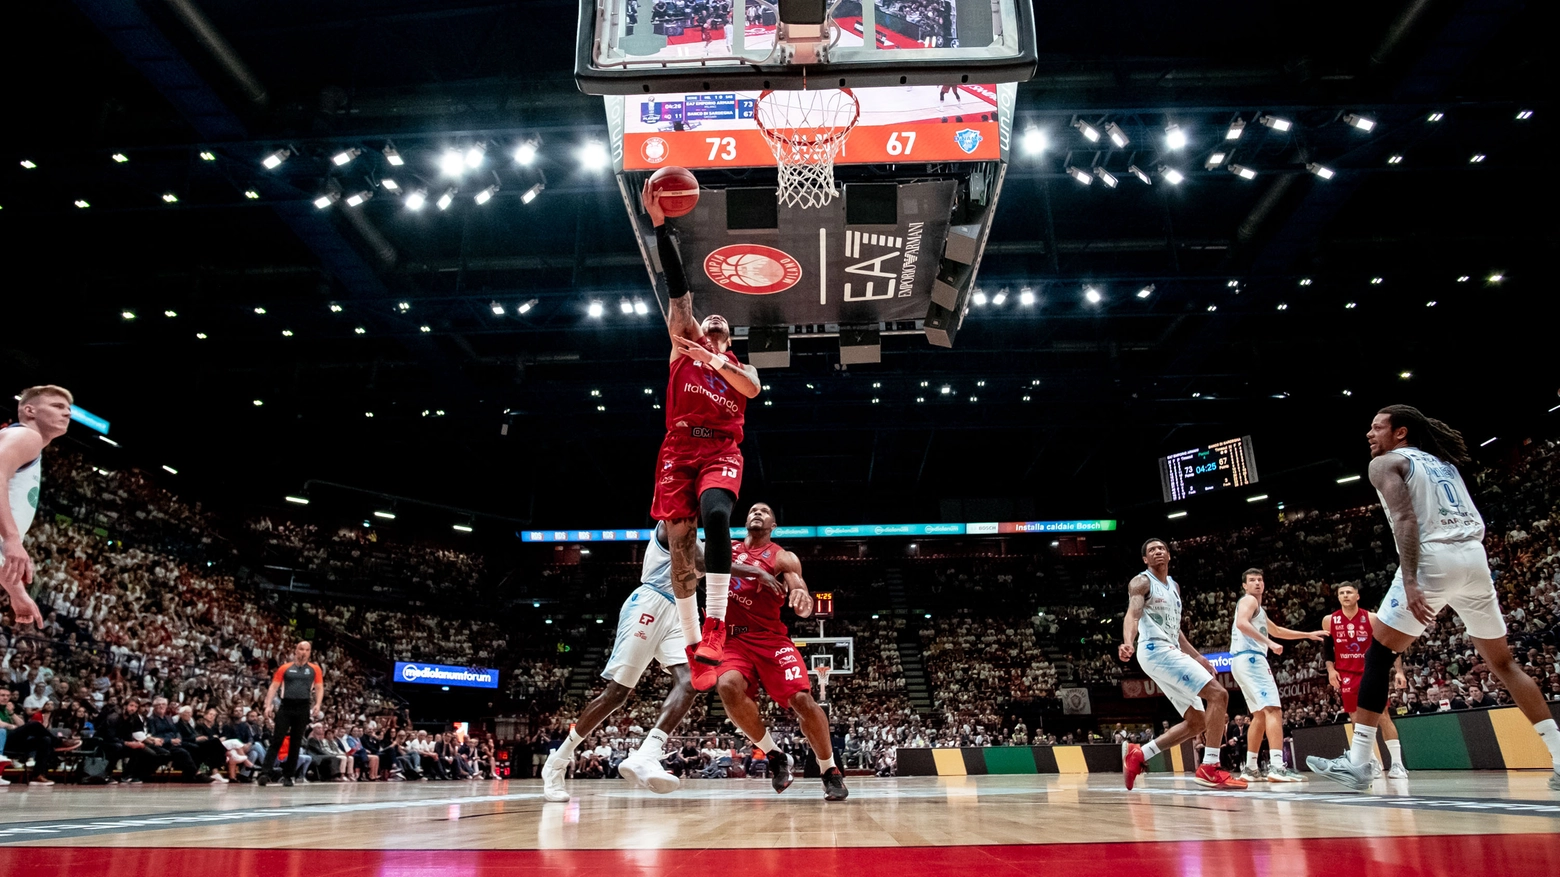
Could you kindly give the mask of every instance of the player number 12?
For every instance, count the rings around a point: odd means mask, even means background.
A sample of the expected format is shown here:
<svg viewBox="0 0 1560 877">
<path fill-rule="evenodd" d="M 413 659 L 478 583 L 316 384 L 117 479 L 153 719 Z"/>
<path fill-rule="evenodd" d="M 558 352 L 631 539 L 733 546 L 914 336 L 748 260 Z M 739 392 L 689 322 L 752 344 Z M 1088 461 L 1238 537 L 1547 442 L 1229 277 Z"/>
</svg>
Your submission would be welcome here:
<svg viewBox="0 0 1560 877">
<path fill-rule="evenodd" d="M 889 155 L 897 156 L 902 154 L 909 155 L 913 148 L 916 137 L 916 131 L 891 132 L 886 145 L 886 150 Z"/>
<path fill-rule="evenodd" d="M 719 158 L 726 161 L 734 161 L 737 157 L 735 137 L 711 137 L 704 140 L 711 146 L 708 158 L 709 162 Z"/>
</svg>

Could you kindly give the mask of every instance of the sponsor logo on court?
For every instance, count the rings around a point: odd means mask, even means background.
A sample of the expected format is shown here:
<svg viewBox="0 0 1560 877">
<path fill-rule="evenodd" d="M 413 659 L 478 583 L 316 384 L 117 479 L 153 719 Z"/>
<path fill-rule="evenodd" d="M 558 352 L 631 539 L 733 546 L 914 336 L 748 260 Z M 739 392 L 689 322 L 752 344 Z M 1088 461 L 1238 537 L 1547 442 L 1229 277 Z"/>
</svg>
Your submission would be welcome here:
<svg viewBox="0 0 1560 877">
<path fill-rule="evenodd" d="M 669 148 L 666 140 L 660 137 L 650 137 L 644 141 L 641 147 L 641 154 L 646 163 L 659 164 L 665 161 L 669 153 Z"/>
<path fill-rule="evenodd" d="M 721 247 L 710 253 L 704 260 L 704 271 L 712 281 L 725 290 L 748 295 L 766 295 L 785 291 L 800 281 L 802 274 L 801 263 L 789 254 L 776 248 L 757 244 L 734 244 Z"/>
<path fill-rule="evenodd" d="M 962 129 L 954 134 L 955 143 L 967 154 L 973 153 L 983 139 L 981 133 L 973 129 Z"/>
</svg>

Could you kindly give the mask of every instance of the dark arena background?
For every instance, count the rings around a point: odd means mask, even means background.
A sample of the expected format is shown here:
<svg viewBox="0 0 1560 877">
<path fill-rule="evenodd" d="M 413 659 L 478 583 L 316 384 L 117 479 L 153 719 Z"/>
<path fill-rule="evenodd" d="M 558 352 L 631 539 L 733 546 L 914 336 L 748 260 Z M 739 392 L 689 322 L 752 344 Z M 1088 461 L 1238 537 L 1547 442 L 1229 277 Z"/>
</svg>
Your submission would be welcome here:
<svg viewBox="0 0 1560 877">
<path fill-rule="evenodd" d="M 9 270 L 0 301 L 0 417 L 5 602 L 0 628 L 0 875 L 386 874 L 1297 874 L 1560 873 L 1560 737 L 1504 681 L 1525 675 L 1560 714 L 1560 375 L 1554 355 L 1553 66 L 1544 4 L 1476 0 L 1056 4 L 1034 0 L 529 0 L 525 2 L 79 0 L 12 6 L 4 66 L 10 121 L 0 139 L 0 240 Z M 667 318 L 683 307 L 640 189 L 656 169 L 678 165 L 699 179 L 699 206 L 671 221 L 696 318 L 725 314 L 735 357 L 757 367 L 730 530 L 740 540 L 753 503 L 767 504 L 817 611 L 781 614 L 831 738 L 826 759 L 794 710 L 755 694 L 772 751 L 736 728 L 725 667 L 647 763 L 677 788 L 660 795 L 631 778 L 687 656 L 652 666 L 598 728 L 575 727 L 612 660 L 659 622 L 683 654 L 668 572 L 636 591 L 659 556 L 650 509 L 670 407 L 735 383 L 669 384 Z M 1512 660 L 1490 660 L 1450 608 L 1407 650 L 1389 695 L 1381 777 L 1352 792 L 1307 766 L 1348 752 L 1356 733 L 1319 641 L 1285 639 L 1267 658 L 1282 705 L 1277 745 L 1231 671 L 1243 571 L 1263 570 L 1267 624 L 1319 632 L 1349 585 L 1365 610 L 1388 611 L 1399 549 L 1372 480 L 1371 419 L 1387 404 L 1411 405 L 1459 430 Z M 1148 539 L 1168 548 L 1183 632 L 1229 706 L 1225 725 L 1159 747 L 1129 789 L 1138 749 L 1181 720 L 1162 685 L 1118 651 Z M 311 727 L 295 776 L 266 771 L 296 706 Z M 776 106 L 795 94 L 836 100 L 837 119 Z M 817 205 L 784 200 L 826 158 Z M 312 662 L 324 687 L 319 711 L 304 707 Z M 39 410 L 72 401 L 63 436 Z M 781 761 L 796 781 L 776 796 Z"/>
</svg>

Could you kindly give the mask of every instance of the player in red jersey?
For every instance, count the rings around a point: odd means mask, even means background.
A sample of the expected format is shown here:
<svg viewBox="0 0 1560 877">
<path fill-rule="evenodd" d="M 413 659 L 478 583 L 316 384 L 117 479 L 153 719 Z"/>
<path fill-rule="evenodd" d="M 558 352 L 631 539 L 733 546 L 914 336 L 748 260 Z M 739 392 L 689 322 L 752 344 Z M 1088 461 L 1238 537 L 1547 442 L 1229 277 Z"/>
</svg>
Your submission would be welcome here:
<svg viewBox="0 0 1560 877">
<path fill-rule="evenodd" d="M 777 793 L 790 783 L 788 757 L 778 749 L 761 719 L 754 695 L 761 686 L 776 703 L 793 709 L 817 757 L 827 800 L 844 800 L 848 794 L 841 769 L 834 765 L 828 717 L 811 695 L 809 673 L 781 618 L 781 606 L 789 605 L 800 618 L 810 617 L 815 605 L 803 578 L 798 558 L 769 539 L 776 522 L 771 506 L 756 502 L 747 513 L 747 538 L 731 543 L 738 562 L 757 566 L 781 581 L 787 592 L 783 597 L 757 580 L 737 576 L 731 580 L 729 624 L 725 658 L 717 669 L 718 691 L 730 719 L 768 755 Z M 786 771 L 786 783 L 780 782 L 780 771 Z"/>
<path fill-rule="evenodd" d="M 1324 638 L 1322 648 L 1330 685 L 1340 693 L 1344 710 L 1353 722 L 1358 709 L 1357 699 L 1359 683 L 1364 671 L 1364 656 L 1372 640 L 1373 625 L 1377 620 L 1372 612 L 1359 609 L 1359 592 L 1353 584 L 1343 583 L 1336 589 L 1341 608 L 1323 619 Z M 1408 775 L 1402 759 L 1401 746 L 1397 731 L 1389 716 L 1384 713 L 1379 726 L 1393 763 L 1387 774 L 1389 779 L 1407 779 Z M 1395 687 L 1405 689 L 1406 683 L 1400 655 L 1395 666 Z M 1380 773 L 1380 762 L 1378 758 L 1373 760 L 1374 772 Z"/>
<path fill-rule="evenodd" d="M 742 439 L 746 401 L 759 393 L 761 386 L 756 368 L 742 364 L 730 349 L 731 329 L 724 317 L 712 314 L 701 323 L 695 319 L 681 258 L 659 202 L 659 195 L 647 181 L 640 196 L 656 230 L 658 252 L 669 290 L 668 327 L 673 345 L 665 404 L 667 433 L 659 450 L 652 518 L 666 522 L 672 557 L 672 586 L 690 658 L 694 688 L 706 691 L 716 683 L 712 668 L 719 666 L 724 656 L 726 608 L 731 569 L 730 519 L 741 482 L 743 459 L 739 446 Z M 697 529 L 700 518 L 706 531 L 706 618 L 701 632 L 698 620 L 696 598 L 698 576 L 695 560 Z"/>
</svg>

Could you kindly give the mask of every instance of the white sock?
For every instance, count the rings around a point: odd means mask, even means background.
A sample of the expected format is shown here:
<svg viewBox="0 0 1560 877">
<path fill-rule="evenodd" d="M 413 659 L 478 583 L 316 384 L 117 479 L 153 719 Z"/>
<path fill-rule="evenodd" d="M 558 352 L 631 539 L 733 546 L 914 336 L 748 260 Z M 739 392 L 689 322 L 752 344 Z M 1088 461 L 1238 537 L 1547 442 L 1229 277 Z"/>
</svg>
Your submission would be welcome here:
<svg viewBox="0 0 1560 877">
<path fill-rule="evenodd" d="M 1375 726 L 1356 724 L 1351 748 L 1349 752 L 1350 761 L 1357 766 L 1362 766 L 1376 760 L 1376 748 L 1375 744 L 1378 730 Z"/>
<path fill-rule="evenodd" d="M 702 638 L 699 622 L 696 595 L 686 597 L 677 597 L 676 602 L 680 623 L 686 644 L 690 646 L 698 644 Z"/>
<path fill-rule="evenodd" d="M 571 759 L 574 752 L 583 739 L 571 726 L 568 738 L 549 757 L 549 761 L 565 762 Z"/>
<path fill-rule="evenodd" d="M 1148 743 L 1141 747 L 1145 762 L 1157 755 L 1162 751 L 1155 740 Z"/>
<path fill-rule="evenodd" d="M 729 594 L 730 574 L 707 573 L 705 577 L 706 581 L 706 615 L 721 621 L 725 620 Z"/>
<path fill-rule="evenodd" d="M 1285 767 L 1285 759 L 1283 750 L 1269 750 L 1270 760 L 1269 770 L 1281 769 Z"/>
<path fill-rule="evenodd" d="M 770 733 L 767 729 L 762 739 L 755 741 L 755 744 L 762 752 L 767 753 L 775 750 L 778 748 Z"/>
<path fill-rule="evenodd" d="M 1205 746 L 1202 761 L 1202 765 L 1210 765 L 1217 766 L 1220 762 L 1220 751 L 1218 747 Z"/>
<path fill-rule="evenodd" d="M 835 767 L 834 759 L 832 757 L 827 759 L 819 759 L 818 762 L 820 773 L 826 772 L 830 769 Z"/>
<path fill-rule="evenodd" d="M 1397 739 L 1393 739 L 1384 741 L 1394 766 L 1403 766 L 1401 747 L 1401 741 Z"/>
<path fill-rule="evenodd" d="M 659 761 L 664 754 L 664 745 L 669 735 L 657 728 L 649 731 L 645 739 L 639 748 L 638 752 Z"/>
<path fill-rule="evenodd" d="M 1552 762 L 1556 771 L 1560 773 L 1560 729 L 1554 719 L 1547 719 L 1534 724 L 1534 729 L 1538 733 L 1551 754 Z"/>
<path fill-rule="evenodd" d="M 1248 768 L 1254 770 L 1258 767 L 1258 752 L 1253 752 L 1248 750 L 1245 765 Z"/>
</svg>

